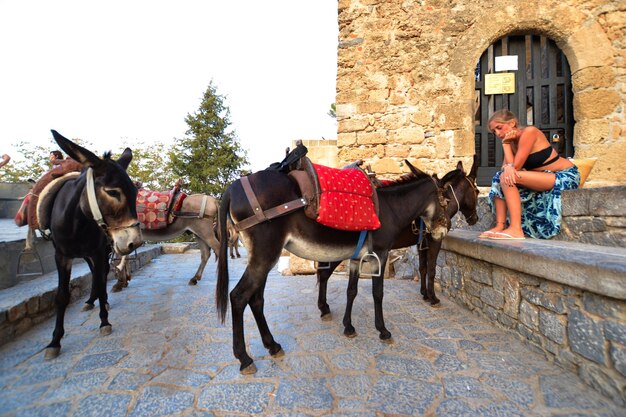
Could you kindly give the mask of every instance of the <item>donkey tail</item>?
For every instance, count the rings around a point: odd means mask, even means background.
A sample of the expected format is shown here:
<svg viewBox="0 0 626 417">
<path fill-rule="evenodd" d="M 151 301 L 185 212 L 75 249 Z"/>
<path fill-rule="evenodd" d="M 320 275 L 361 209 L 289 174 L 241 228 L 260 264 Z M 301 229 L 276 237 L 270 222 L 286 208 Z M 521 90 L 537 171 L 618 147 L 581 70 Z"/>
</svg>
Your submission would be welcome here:
<svg viewBox="0 0 626 417">
<path fill-rule="evenodd" d="M 228 246 L 227 219 L 230 209 L 230 186 L 222 196 L 218 217 L 219 237 L 220 244 L 219 249 L 217 271 L 216 298 L 216 306 L 220 320 L 224 324 L 228 306 L 229 290 L 229 283 L 228 260 L 227 252 Z"/>
</svg>

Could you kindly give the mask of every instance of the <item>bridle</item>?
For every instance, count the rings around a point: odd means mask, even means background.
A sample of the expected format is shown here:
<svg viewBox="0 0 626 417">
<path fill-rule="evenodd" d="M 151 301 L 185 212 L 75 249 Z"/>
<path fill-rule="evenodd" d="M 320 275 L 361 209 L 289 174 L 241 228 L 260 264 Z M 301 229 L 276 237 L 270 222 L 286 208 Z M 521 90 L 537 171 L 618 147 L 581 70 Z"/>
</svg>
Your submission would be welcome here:
<svg viewBox="0 0 626 417">
<path fill-rule="evenodd" d="M 457 205 L 457 211 L 460 211 L 461 209 L 460 203 L 457 197 L 453 187 L 452 184 L 448 184 L 448 186 Z M 478 194 L 478 190 L 474 183 L 466 176 L 464 175 L 464 179 L 469 183 L 471 188 L 475 193 L 476 194 Z M 478 220 L 478 215 L 476 211 L 474 211 L 470 217 L 466 218 L 468 222 L 472 221 L 473 220 Z"/>
<path fill-rule="evenodd" d="M 114 231 L 130 228 L 139 227 L 141 223 L 138 221 L 128 226 L 114 227 L 109 227 L 106 223 L 98 204 L 95 191 L 95 185 L 93 169 L 89 166 L 86 173 L 86 189 L 89 208 L 92 214 L 93 219 L 105 233 L 109 242 L 112 242 L 111 232 Z"/>
</svg>

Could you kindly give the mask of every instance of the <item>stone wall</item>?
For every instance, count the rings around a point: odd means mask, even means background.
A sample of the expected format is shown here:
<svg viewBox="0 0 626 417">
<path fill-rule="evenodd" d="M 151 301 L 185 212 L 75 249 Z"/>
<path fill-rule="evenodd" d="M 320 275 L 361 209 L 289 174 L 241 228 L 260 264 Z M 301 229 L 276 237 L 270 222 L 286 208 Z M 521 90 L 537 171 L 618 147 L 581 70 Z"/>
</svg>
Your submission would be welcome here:
<svg viewBox="0 0 626 417">
<path fill-rule="evenodd" d="M 474 108 L 474 69 L 482 53 L 496 40 L 509 34 L 530 33 L 542 34 L 555 41 L 567 57 L 572 73 L 574 117 L 576 121 L 573 138 L 577 158 L 599 157 L 586 186 L 626 184 L 626 166 L 623 162 L 626 151 L 624 106 L 626 102 L 626 10 L 625 2 L 598 0 L 560 0 L 532 1 L 498 0 L 487 2 L 473 0 L 442 1 L 438 0 L 339 0 L 339 39 L 336 106 L 338 119 L 338 146 L 339 164 L 344 165 L 357 159 L 365 159 L 376 172 L 384 175 L 405 172 L 402 161 L 407 158 L 418 167 L 433 172 L 448 172 L 460 160 L 470 167 L 474 148 L 473 116 Z"/>
<path fill-rule="evenodd" d="M 442 251 L 439 258 L 438 271 L 441 292 L 467 308 L 501 326 L 517 332 L 539 350 L 565 367 L 574 371 L 588 384 L 620 404 L 626 405 L 626 301 L 601 295 L 588 291 L 521 272 L 450 251 Z"/>
</svg>

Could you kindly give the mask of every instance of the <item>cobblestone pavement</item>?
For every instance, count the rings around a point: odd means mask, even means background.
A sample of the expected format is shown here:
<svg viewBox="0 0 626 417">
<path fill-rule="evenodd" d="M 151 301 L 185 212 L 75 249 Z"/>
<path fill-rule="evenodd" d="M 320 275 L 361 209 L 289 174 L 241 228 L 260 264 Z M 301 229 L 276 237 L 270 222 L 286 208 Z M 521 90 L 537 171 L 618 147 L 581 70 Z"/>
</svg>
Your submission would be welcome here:
<svg viewBox="0 0 626 417">
<path fill-rule="evenodd" d="M 232 355 L 230 320 L 224 326 L 218 322 L 214 305 L 215 269 L 210 263 L 201 282 L 195 287 L 186 285 L 199 263 L 199 253 L 193 251 L 178 255 L 163 255 L 136 273 L 127 290 L 109 295 L 112 335 L 100 337 L 98 311 L 81 312 L 82 303 L 71 304 L 66 316 L 66 331 L 59 358 L 44 362 L 42 348 L 49 342 L 54 324 L 52 317 L 0 349 L 0 416 L 225 416 L 248 415 L 279 416 L 365 416 L 402 415 L 455 416 L 626 416 L 626 411 L 580 382 L 574 374 L 562 369 L 528 347 L 515 336 L 497 328 L 442 297 L 442 307 L 433 309 L 419 299 L 419 286 L 413 281 L 388 280 L 385 284 L 385 319 L 395 341 L 391 344 L 381 343 L 374 327 L 370 280 L 361 280 L 353 315 L 358 337 L 345 339 L 341 322 L 345 301 L 346 277 L 334 275 L 329 284 L 329 302 L 333 311 L 333 321 L 321 322 L 316 304 L 317 289 L 315 276 L 285 277 L 272 272 L 266 290 L 266 315 L 276 340 L 282 345 L 286 355 L 274 360 L 263 347 L 250 311 L 246 312 L 246 338 L 259 372 L 247 377 L 238 373 L 238 363 Z M 245 267 L 245 250 L 243 258 L 229 262 L 233 286 Z"/>
</svg>

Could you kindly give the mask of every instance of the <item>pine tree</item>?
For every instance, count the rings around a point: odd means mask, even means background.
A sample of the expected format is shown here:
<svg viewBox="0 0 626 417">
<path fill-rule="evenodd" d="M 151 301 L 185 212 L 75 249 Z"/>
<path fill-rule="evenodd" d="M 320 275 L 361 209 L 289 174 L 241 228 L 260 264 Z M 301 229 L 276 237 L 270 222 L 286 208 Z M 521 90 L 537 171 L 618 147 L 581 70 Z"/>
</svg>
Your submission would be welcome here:
<svg viewBox="0 0 626 417">
<path fill-rule="evenodd" d="M 242 167 L 248 164 L 245 150 L 240 145 L 234 130 L 229 129 L 231 123 L 229 118 L 230 114 L 229 108 L 224 104 L 224 97 L 218 94 L 215 86 L 211 82 L 205 92 L 198 110 L 193 114 L 188 114 L 185 121 L 189 127 L 186 133 L 187 137 L 180 140 L 173 147 L 170 158 L 174 174 L 183 179 L 183 188 L 195 193 L 209 194 L 219 198 L 231 182 L 238 178 Z"/>
</svg>

